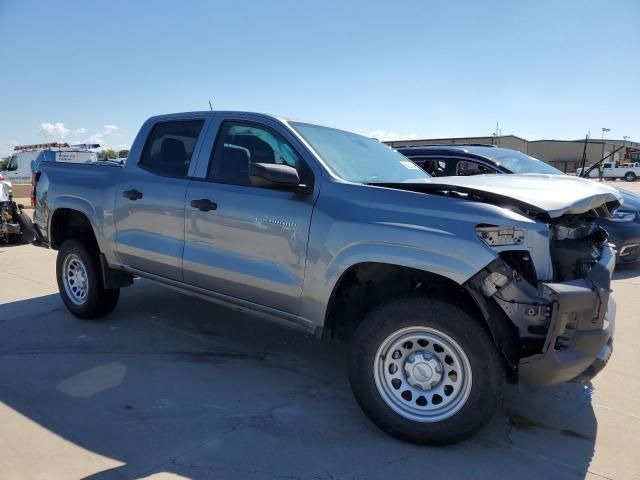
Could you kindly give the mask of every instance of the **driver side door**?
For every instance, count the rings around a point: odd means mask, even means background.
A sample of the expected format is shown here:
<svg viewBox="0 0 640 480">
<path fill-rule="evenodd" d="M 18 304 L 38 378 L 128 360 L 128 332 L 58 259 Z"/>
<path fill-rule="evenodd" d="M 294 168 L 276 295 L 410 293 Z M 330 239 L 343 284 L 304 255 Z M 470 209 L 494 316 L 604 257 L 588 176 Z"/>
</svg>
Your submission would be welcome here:
<svg viewBox="0 0 640 480">
<path fill-rule="evenodd" d="M 185 246 L 183 257 L 184 283 L 230 297 L 293 314 L 299 314 L 305 270 L 309 229 L 315 197 L 312 187 L 306 195 L 292 191 L 252 186 L 248 173 L 250 163 L 273 163 L 293 166 L 307 185 L 313 185 L 313 175 L 286 136 L 288 132 L 257 122 L 227 120 L 222 123 L 210 156 L 206 178 L 192 180 L 186 195 Z"/>
</svg>

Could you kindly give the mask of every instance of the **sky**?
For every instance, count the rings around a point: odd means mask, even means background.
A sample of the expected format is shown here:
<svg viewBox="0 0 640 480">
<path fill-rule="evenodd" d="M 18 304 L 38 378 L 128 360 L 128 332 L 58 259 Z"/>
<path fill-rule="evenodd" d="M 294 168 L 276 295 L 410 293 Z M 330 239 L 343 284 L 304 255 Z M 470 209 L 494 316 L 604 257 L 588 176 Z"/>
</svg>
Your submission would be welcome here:
<svg viewBox="0 0 640 480">
<path fill-rule="evenodd" d="M 599 139 L 602 127 L 610 128 L 609 138 L 629 137 L 640 142 L 640 4 L 638 0 L 595 2 L 580 0 L 497 1 L 261 0 L 224 1 L 156 0 L 64 1 L 0 0 L 0 156 L 10 152 L 14 145 L 54 141 L 97 142 L 109 148 L 128 148 L 145 118 L 156 114 L 208 109 L 210 99 L 215 109 L 265 112 L 324 124 L 373 136 L 382 140 L 491 135 L 498 120 L 502 134 L 514 134 L 531 140 L 544 138 L 577 139 L 589 132 Z"/>
</svg>

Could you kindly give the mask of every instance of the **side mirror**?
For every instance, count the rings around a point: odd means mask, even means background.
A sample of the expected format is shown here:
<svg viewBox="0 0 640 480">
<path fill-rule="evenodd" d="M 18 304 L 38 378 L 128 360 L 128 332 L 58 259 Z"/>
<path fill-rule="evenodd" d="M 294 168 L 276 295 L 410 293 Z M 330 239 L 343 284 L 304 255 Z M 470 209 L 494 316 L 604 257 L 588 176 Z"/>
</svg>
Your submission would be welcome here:
<svg viewBox="0 0 640 480">
<path fill-rule="evenodd" d="M 294 190 L 301 193 L 307 190 L 306 185 L 301 184 L 300 178 L 296 169 L 288 165 L 279 164 L 255 163 L 250 165 L 249 170 L 249 176 L 251 185 L 258 187 L 267 188 Z"/>
</svg>

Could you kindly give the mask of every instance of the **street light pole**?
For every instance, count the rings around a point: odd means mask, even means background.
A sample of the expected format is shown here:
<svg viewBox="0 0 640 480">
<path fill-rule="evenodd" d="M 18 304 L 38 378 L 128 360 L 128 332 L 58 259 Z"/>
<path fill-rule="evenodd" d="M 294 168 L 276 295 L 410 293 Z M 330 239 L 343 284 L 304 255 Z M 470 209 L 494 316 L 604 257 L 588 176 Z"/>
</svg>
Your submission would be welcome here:
<svg viewBox="0 0 640 480">
<path fill-rule="evenodd" d="M 611 129 L 606 127 L 602 127 L 601 129 L 602 133 L 601 139 L 602 141 L 602 156 L 604 156 L 604 149 L 605 145 L 604 142 L 604 138 L 605 132 L 610 132 L 611 130 Z"/>
</svg>

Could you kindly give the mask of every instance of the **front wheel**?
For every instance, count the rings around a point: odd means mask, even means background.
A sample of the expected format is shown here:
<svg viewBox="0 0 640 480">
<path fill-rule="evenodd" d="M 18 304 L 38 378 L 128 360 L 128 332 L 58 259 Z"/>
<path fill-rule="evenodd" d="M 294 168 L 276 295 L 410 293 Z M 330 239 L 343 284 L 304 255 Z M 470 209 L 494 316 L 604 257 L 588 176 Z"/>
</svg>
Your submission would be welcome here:
<svg viewBox="0 0 640 480">
<path fill-rule="evenodd" d="M 110 313 L 115 307 L 119 298 L 119 289 L 105 289 L 103 285 L 98 254 L 77 240 L 67 240 L 61 246 L 57 255 L 56 268 L 57 281 L 60 294 L 65 305 L 70 312 L 77 317 L 85 319 L 98 318 Z"/>
<path fill-rule="evenodd" d="M 625 181 L 629 182 L 633 182 L 636 181 L 637 177 L 635 173 L 633 172 L 627 172 L 624 177 Z"/>
<path fill-rule="evenodd" d="M 501 400 L 505 374 L 504 365 L 493 342 L 483 327 L 469 313 L 443 300 L 418 297 L 404 297 L 384 303 L 369 313 L 358 328 L 350 351 L 349 364 L 349 378 L 356 399 L 367 416 L 384 431 L 402 440 L 427 445 L 445 445 L 462 441 L 477 432 L 490 420 Z"/>
</svg>

